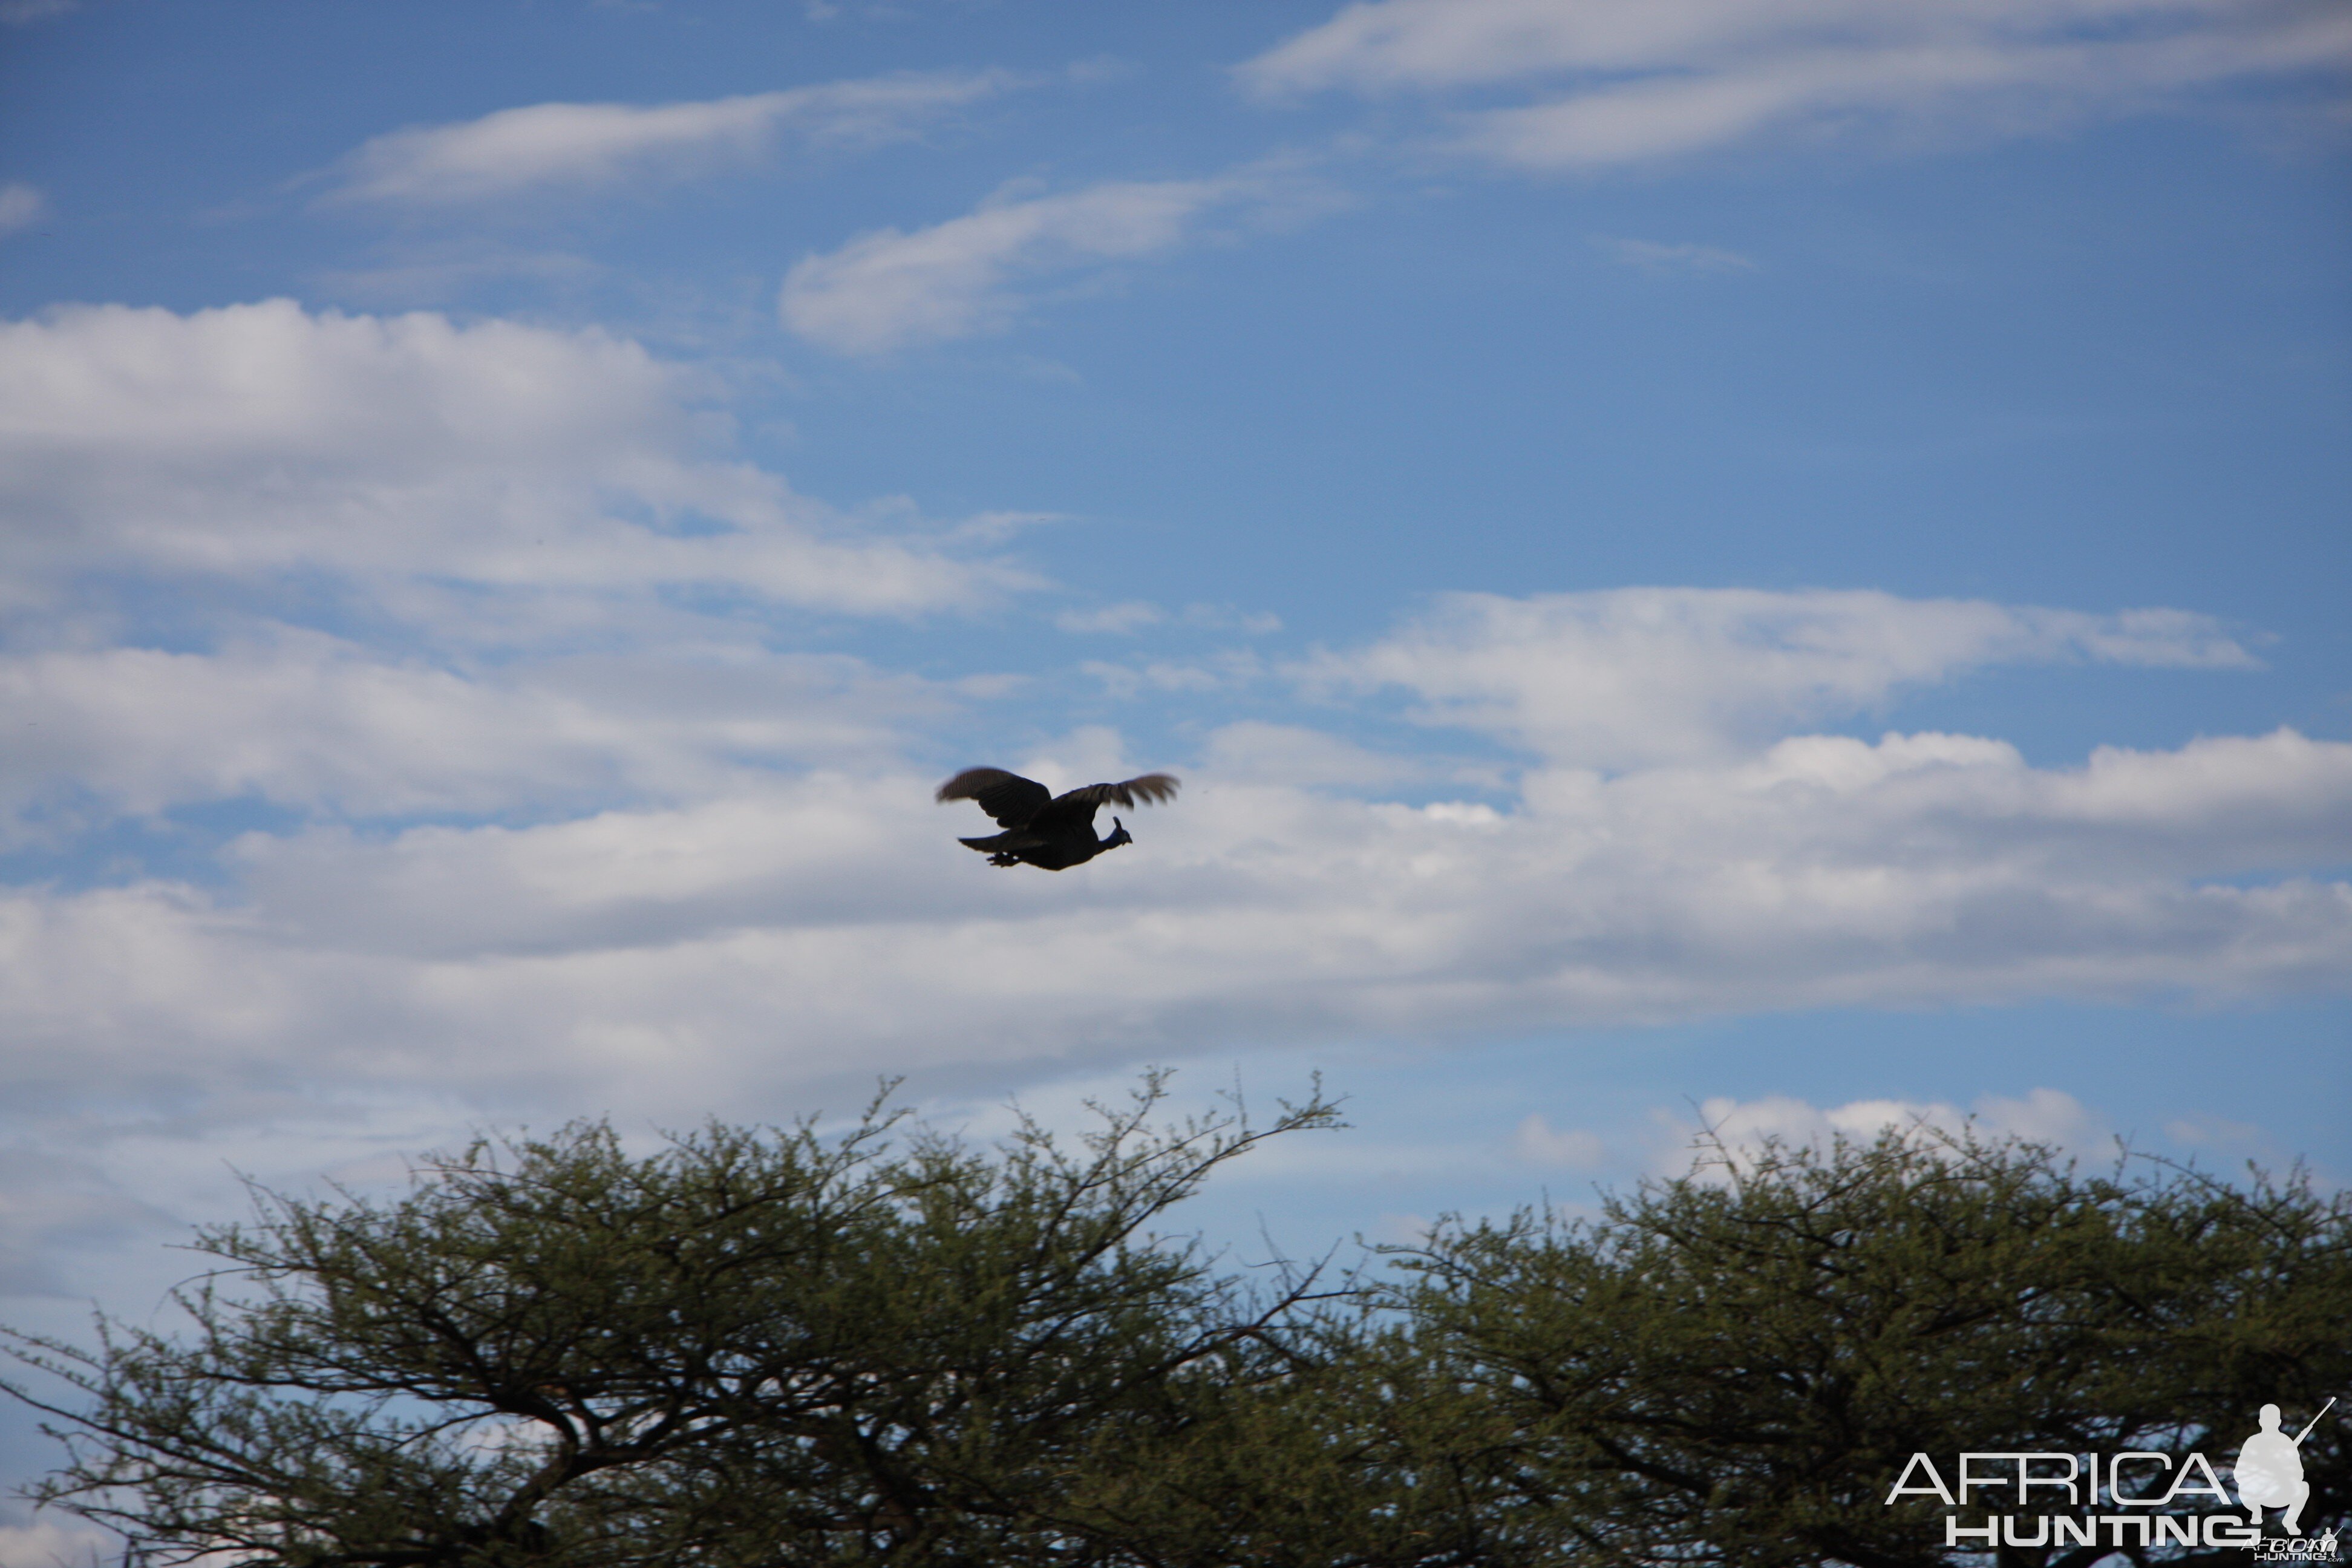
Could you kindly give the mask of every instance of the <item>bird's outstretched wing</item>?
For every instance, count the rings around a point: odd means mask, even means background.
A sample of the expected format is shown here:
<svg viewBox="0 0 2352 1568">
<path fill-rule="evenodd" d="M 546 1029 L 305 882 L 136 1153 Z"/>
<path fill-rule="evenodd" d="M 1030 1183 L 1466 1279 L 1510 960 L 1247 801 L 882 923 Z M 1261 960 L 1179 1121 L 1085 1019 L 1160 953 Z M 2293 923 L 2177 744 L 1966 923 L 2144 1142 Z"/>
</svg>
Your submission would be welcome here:
<svg viewBox="0 0 2352 1568">
<path fill-rule="evenodd" d="M 1171 774 L 1154 773 L 1118 782 L 1097 784 L 1070 791 L 1054 799 L 1056 805 L 1064 803 L 1092 807 L 1112 803 L 1131 810 L 1139 803 L 1155 804 L 1173 798 L 1181 782 Z"/>
<path fill-rule="evenodd" d="M 961 799 L 974 800 L 1001 827 L 1014 828 L 1027 824 L 1053 799 L 1045 785 L 996 767 L 976 767 L 961 772 L 938 788 L 936 799 L 942 803 Z"/>
</svg>

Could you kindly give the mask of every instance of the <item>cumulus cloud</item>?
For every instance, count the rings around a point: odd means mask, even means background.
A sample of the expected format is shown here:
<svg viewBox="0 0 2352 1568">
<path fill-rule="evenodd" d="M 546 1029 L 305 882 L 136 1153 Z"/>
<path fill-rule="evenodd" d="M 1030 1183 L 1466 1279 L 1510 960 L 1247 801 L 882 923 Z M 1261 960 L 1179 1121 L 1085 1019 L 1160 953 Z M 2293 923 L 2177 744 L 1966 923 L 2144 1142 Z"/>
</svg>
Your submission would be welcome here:
<svg viewBox="0 0 2352 1568">
<path fill-rule="evenodd" d="M 723 430 L 696 412 L 691 382 L 629 341 L 494 321 L 462 326 L 438 315 L 347 316 L 276 300 L 187 313 L 110 306 L 73 308 L 0 326 L 0 500 L 16 521 L 0 550 L 20 595 L 102 573 L 243 584 L 309 578 L 308 587 L 364 591 L 370 612 L 425 624 L 458 644 L 608 634 L 616 616 L 660 614 L 662 591 L 712 585 L 769 604 L 861 614 L 903 614 L 974 605 L 1024 581 L 1018 574 L 906 541 L 867 536 L 768 472 L 723 458 Z"/>
<path fill-rule="evenodd" d="M 0 761 L 0 845 L 52 839 L 115 814 L 152 816 L 185 804 L 244 798 L 347 817 L 587 808 L 612 800 L 700 798 L 724 790 L 748 769 L 894 753 L 901 725 L 940 712 L 947 696 L 922 680 L 885 675 L 845 656 L 569 655 L 463 671 L 386 657 L 346 639 L 288 628 L 205 652 L 135 647 L 56 649 L 0 657 L 0 728 L 17 739 Z"/>
<path fill-rule="evenodd" d="M 1521 597 L 1452 593 L 1391 637 L 1364 647 L 1317 655 L 1295 672 L 1312 689 L 1328 692 L 1401 689 L 1416 697 L 1415 718 L 1502 735 L 1547 756 L 1604 768 L 1726 754 L 1761 743 L 1793 724 L 1871 711 L 1904 688 L 1941 681 L 1980 667 L 2068 658 L 2173 668 L 2248 668 L 2255 658 L 2211 618 L 2163 609 L 2105 616 L 1955 600 L 1916 601 L 1869 591 L 1786 593 L 1657 588 Z"/>
<path fill-rule="evenodd" d="M 2081 114 L 2145 110 L 2239 81 L 2339 68 L 2352 58 L 2352 16 L 2326 0 L 1989 0 L 1962 6 L 1891 5 L 1865 0 L 1763 5 L 1738 0 L 1360 0 L 1237 68 L 1244 86 L 1265 97 L 1337 89 L 1374 95 L 1535 89 L 1535 101 L 1461 111 L 1457 143 L 1486 158 L 1537 170 L 1633 164 L 1730 145 L 1764 134 L 1827 134 L 1858 124 L 1949 125 L 1998 133 L 2036 129 Z"/>
<path fill-rule="evenodd" d="M 20 843 L 206 801 L 254 797 L 298 815 L 234 839 L 193 879 L 132 870 L 92 887 L 18 887 L 0 909 L 0 1026 L 57 1048 L 46 1071 L 243 1080 L 277 1072 L 398 1088 L 530 1084 L 587 1098 L 659 1091 L 685 1107 L 837 1071 L 1065 1059 L 1116 1064 L 1214 1047 L 1387 1036 L 1444 1037 L 1816 1006 L 2188 995 L 2212 1000 L 2337 989 L 2352 968 L 2352 889 L 2325 871 L 2352 858 L 2352 746 L 2283 730 L 2034 767 L 2000 739 L 1927 731 L 1860 739 L 1811 729 L 1997 660 L 2244 666 L 2243 646 L 2207 619 L 2166 610 L 2108 615 L 1876 595 L 1641 589 L 1598 595 L 1452 597 L 1367 646 L 1325 651 L 1286 670 L 1248 659 L 1226 682 L 1358 709 L 1402 690 L 1417 719 L 1483 731 L 1519 753 L 1509 768 L 1371 752 L 1316 721 L 1236 720 L 1204 736 L 1195 758 L 1131 758 L 1107 730 L 1008 763 L 1057 787 L 1174 762 L 1189 775 L 1182 806 L 1133 822 L 1150 853 L 1056 877 L 979 875 L 912 755 L 961 692 L 838 656 L 789 655 L 663 622 L 619 649 L 533 646 L 526 658 L 427 661 L 322 630 L 283 626 L 196 647 L 36 646 L 0 656 L 0 719 L 19 740 L 0 775 Z M 245 535 L 270 499 L 246 448 L 344 454 L 341 421 L 256 390 L 270 414 L 124 397 L 115 467 L 226 476 L 232 505 L 196 510 L 214 532 L 148 545 L 180 572 L 377 572 L 401 582 L 385 542 L 305 543 L 290 511 Z M 530 340 L 562 363 L 616 363 L 624 387 L 659 368 L 611 344 Z M 520 420 L 511 447 L 571 452 L 562 424 Z M 491 462 L 468 432 L 432 437 L 447 466 Z M 667 474 L 688 460 L 644 443 L 618 460 Z M 491 580 L 453 532 L 444 570 Z M 341 455 L 355 489 L 383 479 L 375 458 Z M 67 397 L 42 403 L 68 437 L 86 426 Z M 393 327 L 326 321 L 381 351 Z M 58 527 L 122 525 L 60 503 Z M 375 397 L 398 439 L 401 399 Z"/>
<path fill-rule="evenodd" d="M 1441 1038 L 1804 1007 L 2190 996 L 2213 1000 L 2339 990 L 2352 968 L 2352 888 L 2314 873 L 2352 857 L 2352 746 L 2282 732 L 2035 769 L 1998 741 L 1932 735 L 1792 738 L 1733 763 L 1530 774 L 1518 802 L 1343 800 L 1290 781 L 1192 775 L 1182 806 L 1133 823 L 1150 854 L 1057 877 L 978 877 L 919 773 L 816 769 L 675 809 L 621 809 L 533 826 L 425 826 L 367 836 L 324 826 L 240 843 L 233 893 L 155 883 L 69 894 L 25 890 L 0 910 L 0 1016 L 19 1040 L 76 1043 L 71 1073 L 297 1072 L 391 1084 L 536 1085 L 538 1092 L 688 1108 L 841 1072 L 1064 1060 L 1108 1065 L 1207 1048 L 1371 1037 Z M 1131 768 L 1097 742 L 1020 765 L 1056 785 Z"/>
<path fill-rule="evenodd" d="M 1055 195 L 1001 194 L 968 215 L 908 233 L 891 227 L 859 236 L 835 251 L 803 258 L 787 272 L 778 302 L 782 321 L 793 332 L 837 353 L 866 354 L 1001 331 L 1014 321 L 1028 302 L 1025 289 L 1168 251 L 1197 237 L 1209 216 L 1260 204 L 1297 183 L 1260 168 L 1207 179 L 1151 182 L 1108 182 Z"/>
<path fill-rule="evenodd" d="M 406 205 L 474 204 L 541 189 L 604 185 L 625 180 L 683 177 L 727 159 L 753 155 L 788 133 L 815 146 L 867 147 L 911 138 L 940 116 L 1010 89 L 1015 79 L 996 70 L 898 74 L 709 100 L 655 105 L 553 102 L 507 109 L 468 121 L 404 129 L 369 140 L 345 160 L 335 199 Z"/>
<path fill-rule="evenodd" d="M 980 553 L 999 532 L 877 529 L 793 493 L 779 477 L 727 458 L 725 427 L 702 410 L 691 380 L 625 340 L 502 322 L 316 314 L 282 300 L 197 312 L 82 307 L 0 327 L 0 598 L 11 611 L 0 657 L 0 849 L 67 847 L 122 820 L 155 821 L 190 805 L 237 801 L 347 822 L 451 814 L 501 818 L 713 797 L 748 773 L 820 761 L 840 766 L 897 754 L 906 726 L 961 700 L 947 686 L 876 669 L 852 657 L 775 649 L 765 639 L 807 614 L 906 616 L 987 605 L 1030 580 Z"/>
</svg>

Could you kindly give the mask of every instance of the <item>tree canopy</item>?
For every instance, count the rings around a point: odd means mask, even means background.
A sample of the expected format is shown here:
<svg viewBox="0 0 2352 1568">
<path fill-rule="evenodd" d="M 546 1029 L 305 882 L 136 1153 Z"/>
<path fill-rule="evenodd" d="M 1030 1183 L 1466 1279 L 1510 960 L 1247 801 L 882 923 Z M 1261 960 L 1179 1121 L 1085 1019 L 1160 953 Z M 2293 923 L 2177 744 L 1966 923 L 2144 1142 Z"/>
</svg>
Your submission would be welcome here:
<svg viewBox="0 0 2352 1568">
<path fill-rule="evenodd" d="M 2191 1451 L 2220 1467 L 2267 1402 L 2309 1415 L 2352 1381 L 2352 1203 L 2255 1173 L 2242 1186 L 2149 1162 L 2090 1177 L 2040 1145 L 1909 1130 L 1825 1150 L 1773 1143 L 1748 1152 L 1717 1146 L 1694 1173 L 1613 1200 L 1589 1224 L 1531 1209 L 1506 1222 L 1447 1226 L 1401 1258 L 1405 1277 L 1379 1293 L 1411 1323 L 1414 1350 L 1442 1362 L 1504 1454 L 1496 1489 L 1535 1515 L 1564 1561 L 1769 1565 L 1840 1563 L 1861 1568 L 1922 1568 L 1969 1555 L 1946 1545 L 1942 1505 L 1916 1496 L 1886 1501 L 1912 1454 L 1926 1453 L 1949 1477 L 1960 1453 L 2162 1454 L 2175 1472 Z M 2340 1424 L 2321 1423 L 2302 1450 L 2317 1504 L 2305 1521 L 2352 1519 L 2352 1476 Z M 2082 1568 L 2114 1551 L 2098 1547 L 2005 1552 L 2007 1559 Z M 1962 1521 L 1976 1528 L 2000 1508 L 1982 1494 Z M 2175 1514 L 2228 1506 L 2185 1495 Z"/>
<path fill-rule="evenodd" d="M 1407 1568 L 1618 1563 L 1926 1565 L 1962 1562 L 1933 1500 L 1886 1498 L 1909 1455 L 1993 1451 L 2231 1453 L 2264 1402 L 2304 1418 L 2352 1384 L 2352 1205 L 2294 1173 L 2233 1183 L 2146 1161 L 2087 1176 L 2047 1147 L 1911 1128 L 1864 1143 L 1714 1151 L 1691 1173 L 1615 1196 L 1586 1221 L 1538 1206 L 1506 1219 L 1454 1221 L 1347 1274 L 1291 1265 L 1238 1271 L 1168 1222 L 1213 1171 L 1267 1138 L 1334 1124 L 1320 1094 L 1257 1130 L 1235 1113 L 1162 1125 L 1157 1077 L 1074 1151 L 1033 1123 L 980 1151 L 873 1109 L 845 1133 L 711 1125 L 639 1155 L 598 1122 L 425 1163 L 399 1197 L 257 1195 L 253 1219 L 198 1235 L 217 1267 L 182 1289 L 176 1333 L 101 1319 L 94 1347 L 12 1334 L 15 1354 L 71 1385 L 64 1395 L 10 1386 L 47 1412 L 69 1457 L 32 1495 L 121 1531 L 128 1563 L 379 1568 L 1026 1564 Z M 2304 1529 L 2352 1525 L 2352 1473 L 2339 1420 L 2321 1422 L 2300 1450 L 2315 1495 Z M 2114 1549 L 2000 1548 L 2002 1561 L 2080 1568 Z M 2192 1549 L 2131 1546 L 2135 1561 L 2200 1559 Z"/>
<path fill-rule="evenodd" d="M 1072 1479 L 1118 1471 L 1129 1455 L 1190 1420 L 1193 1388 L 1243 1389 L 1286 1368 L 1276 1324 L 1310 1306 L 1312 1279 L 1294 1276 L 1263 1294 L 1216 1270 L 1196 1245 L 1147 1228 L 1217 1166 L 1266 1135 L 1328 1123 L 1327 1103 L 1290 1108 L 1265 1132 L 1226 1118 L 1153 1130 L 1154 1083 L 1073 1154 L 1032 1123 L 990 1155 L 926 1133 L 894 1144 L 897 1119 L 873 1112 L 844 1136 L 711 1126 L 638 1158 L 603 1123 L 506 1146 L 485 1142 L 423 1169 L 404 1198 L 304 1201 L 263 1193 L 256 1219 L 199 1236 L 221 1267 L 178 1295 L 194 1331 L 179 1338 L 105 1322 L 97 1351 L 20 1341 L 21 1352 L 79 1386 L 89 1407 L 63 1410 L 74 1459 L 37 1495 L 118 1527 L 152 1557 L 306 1565 L 704 1564 L 1097 1561 L 1109 1524 Z"/>
</svg>

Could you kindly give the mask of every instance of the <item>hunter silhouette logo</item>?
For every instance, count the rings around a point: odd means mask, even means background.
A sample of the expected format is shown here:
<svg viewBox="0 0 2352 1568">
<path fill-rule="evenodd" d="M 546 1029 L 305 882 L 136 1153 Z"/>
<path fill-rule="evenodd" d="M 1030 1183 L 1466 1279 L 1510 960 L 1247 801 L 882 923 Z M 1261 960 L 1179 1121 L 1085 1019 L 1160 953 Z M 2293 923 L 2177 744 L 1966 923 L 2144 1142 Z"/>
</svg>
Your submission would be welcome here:
<svg viewBox="0 0 2352 1568">
<path fill-rule="evenodd" d="M 2282 1413 L 2276 1405 L 2264 1404 L 2259 1412 L 2260 1430 L 2244 1441 L 2234 1467 L 2234 1477 L 2241 1502 L 2248 1509 L 2248 1524 L 2260 1529 L 2265 1508 L 2282 1509 L 2281 1525 L 2291 1535 L 2301 1535 L 2300 1513 L 2310 1496 L 2309 1483 L 2304 1479 L 2300 1446 L 2336 1401 L 2332 1396 L 2320 1413 L 2290 1441 L 2280 1429 Z"/>
</svg>

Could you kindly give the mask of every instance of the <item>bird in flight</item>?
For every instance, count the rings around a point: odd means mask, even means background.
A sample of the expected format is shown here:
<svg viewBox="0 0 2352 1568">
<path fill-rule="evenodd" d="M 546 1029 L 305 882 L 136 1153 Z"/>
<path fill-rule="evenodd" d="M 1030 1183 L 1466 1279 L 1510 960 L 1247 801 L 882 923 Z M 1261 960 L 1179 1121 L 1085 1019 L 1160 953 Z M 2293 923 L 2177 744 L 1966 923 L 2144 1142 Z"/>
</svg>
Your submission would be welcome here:
<svg viewBox="0 0 2352 1568">
<path fill-rule="evenodd" d="M 1134 841 L 1117 816 L 1111 835 L 1097 841 L 1092 826 L 1097 807 L 1109 803 L 1128 808 L 1173 798 L 1180 781 L 1168 773 L 1150 773 L 1117 783 L 1099 783 L 1054 795 L 1041 784 L 998 768 L 978 767 L 961 772 L 938 788 L 939 802 L 972 799 L 1005 831 L 993 835 L 959 840 L 974 849 L 989 853 L 991 864 L 1008 867 L 1024 863 L 1055 871 L 1081 864 L 1109 849 Z"/>
</svg>

